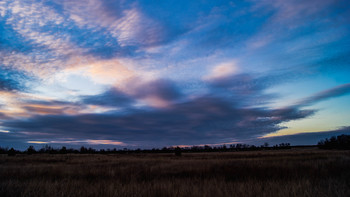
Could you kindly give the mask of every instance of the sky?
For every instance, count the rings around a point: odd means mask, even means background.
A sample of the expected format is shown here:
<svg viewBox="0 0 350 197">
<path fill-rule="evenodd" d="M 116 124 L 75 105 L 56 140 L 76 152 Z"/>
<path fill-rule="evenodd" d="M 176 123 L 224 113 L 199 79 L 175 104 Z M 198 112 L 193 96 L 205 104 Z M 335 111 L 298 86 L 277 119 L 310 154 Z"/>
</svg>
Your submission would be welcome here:
<svg viewBox="0 0 350 197">
<path fill-rule="evenodd" d="M 196 1 L 168 0 L 139 1 L 127 0 L 1 0 L 0 5 L 0 146 L 23 149 L 31 145 L 38 147 L 45 145 L 74 147 L 85 146 L 106 148 L 111 147 L 147 148 L 183 145 L 209 145 L 242 143 L 255 144 L 288 142 L 294 145 L 316 144 L 319 140 L 335 135 L 350 133 L 350 2 L 346 0 L 252 0 L 241 1 L 201 0 Z"/>
</svg>

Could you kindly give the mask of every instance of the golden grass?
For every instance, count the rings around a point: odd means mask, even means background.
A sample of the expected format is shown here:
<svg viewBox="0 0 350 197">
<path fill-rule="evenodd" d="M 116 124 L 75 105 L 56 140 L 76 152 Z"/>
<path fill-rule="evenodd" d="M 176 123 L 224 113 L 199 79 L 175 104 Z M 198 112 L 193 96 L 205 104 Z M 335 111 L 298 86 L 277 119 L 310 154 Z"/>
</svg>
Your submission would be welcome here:
<svg viewBox="0 0 350 197">
<path fill-rule="evenodd" d="M 5 155 L 0 155 L 0 196 L 105 196 L 212 196 L 216 197 L 225 196 L 350 196 L 350 151 L 328 151 L 313 149 L 298 150 L 292 149 L 290 150 L 219 153 L 191 153 L 185 154 L 181 157 L 176 157 L 171 154 L 143 154 L 121 155 L 18 155 L 12 158 Z"/>
</svg>

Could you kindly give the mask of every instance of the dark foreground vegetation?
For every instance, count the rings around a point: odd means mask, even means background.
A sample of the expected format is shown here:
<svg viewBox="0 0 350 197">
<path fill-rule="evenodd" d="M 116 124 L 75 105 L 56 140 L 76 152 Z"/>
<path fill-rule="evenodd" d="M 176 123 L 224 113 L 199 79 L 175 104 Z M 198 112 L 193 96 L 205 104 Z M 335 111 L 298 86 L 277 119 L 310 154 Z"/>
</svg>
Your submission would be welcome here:
<svg viewBox="0 0 350 197">
<path fill-rule="evenodd" d="M 279 150 L 246 151 L 238 152 L 184 153 L 180 156 L 170 153 L 90 154 L 18 154 L 14 156 L 0 155 L 0 197 L 11 196 L 103 196 L 234 196 L 350 196 L 350 150 L 324 150 L 313 147 L 311 148 L 296 148 Z"/>
<path fill-rule="evenodd" d="M 318 142 L 318 147 L 322 149 L 335 149 L 346 150 L 350 150 L 350 135 L 344 135 L 344 134 L 336 137 L 334 136 L 329 139 L 327 138 Z"/>
<path fill-rule="evenodd" d="M 67 149 L 66 147 L 56 148 L 46 145 L 41 148 L 37 151 L 33 146 L 29 146 L 25 151 L 16 150 L 13 148 L 4 148 L 0 147 L 0 154 L 6 154 L 9 156 L 14 156 L 17 154 L 78 154 L 124 154 L 147 153 L 175 153 L 175 155 L 179 156 L 183 153 L 192 153 L 215 152 L 226 152 L 249 151 L 276 150 L 290 149 L 293 147 L 288 143 L 282 143 L 271 146 L 267 143 L 259 146 L 244 144 L 234 144 L 218 146 L 210 146 L 206 145 L 202 146 L 182 147 L 165 147 L 160 149 L 156 148 L 150 149 L 126 149 L 128 148 L 120 149 L 102 149 L 98 150 L 91 148 L 87 148 L 83 146 L 79 149 L 75 149 L 71 148 Z M 350 135 L 344 135 L 334 136 L 329 139 L 327 138 L 324 140 L 319 141 L 317 147 L 323 149 L 329 149 L 350 150 Z M 303 146 L 306 147 L 315 147 L 317 146 Z"/>
<path fill-rule="evenodd" d="M 264 145 L 259 146 L 243 144 L 236 144 L 217 146 L 211 146 L 205 145 L 205 146 L 179 147 L 165 147 L 160 149 L 156 148 L 150 149 L 129 149 L 125 148 L 121 149 L 102 149 L 98 150 L 91 148 L 87 148 L 83 146 L 79 149 L 75 149 L 71 148 L 67 149 L 66 147 L 56 148 L 46 145 L 41 148 L 37 151 L 33 146 L 29 146 L 25 151 L 16 150 L 13 148 L 4 148 L 0 147 L 0 154 L 7 154 L 10 156 L 14 156 L 17 154 L 41 154 L 45 153 L 52 154 L 121 154 L 144 153 L 174 153 L 179 156 L 180 156 L 182 152 L 186 153 L 205 152 L 220 152 L 243 151 L 270 150 L 291 149 L 290 143 L 285 143 L 277 144 L 271 147 L 270 148 L 266 142 Z"/>
</svg>

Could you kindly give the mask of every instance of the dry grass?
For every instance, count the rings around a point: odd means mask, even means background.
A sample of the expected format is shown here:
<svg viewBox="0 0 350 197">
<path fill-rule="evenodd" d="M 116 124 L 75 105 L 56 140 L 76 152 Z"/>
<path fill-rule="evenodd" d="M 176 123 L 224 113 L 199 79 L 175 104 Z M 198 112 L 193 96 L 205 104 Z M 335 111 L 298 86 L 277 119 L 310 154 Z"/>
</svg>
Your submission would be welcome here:
<svg viewBox="0 0 350 197">
<path fill-rule="evenodd" d="M 226 153 L 201 153 L 185 154 L 181 157 L 176 157 L 170 154 L 98 155 L 19 155 L 15 157 L 9 157 L 5 155 L 0 155 L 0 196 L 105 196 L 244 196 L 350 196 L 350 151 L 325 151 L 315 149 L 279 151 L 240 152 Z"/>
</svg>

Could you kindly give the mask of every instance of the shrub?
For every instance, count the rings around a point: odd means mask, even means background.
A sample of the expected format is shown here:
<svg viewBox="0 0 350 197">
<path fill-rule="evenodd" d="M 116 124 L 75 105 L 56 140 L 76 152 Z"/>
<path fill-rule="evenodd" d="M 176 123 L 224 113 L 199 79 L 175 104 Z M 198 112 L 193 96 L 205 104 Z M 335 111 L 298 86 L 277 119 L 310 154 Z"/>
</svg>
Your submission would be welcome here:
<svg viewBox="0 0 350 197">
<path fill-rule="evenodd" d="M 16 154 L 16 150 L 15 152 L 14 148 L 12 148 L 8 150 L 8 156 L 15 156 Z"/>
<path fill-rule="evenodd" d="M 337 136 L 338 137 L 333 136 L 329 139 L 327 138 L 318 142 L 318 147 L 322 149 L 337 149 L 350 150 L 350 135 L 343 135 L 345 134 Z"/>
</svg>

